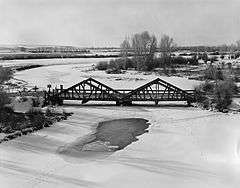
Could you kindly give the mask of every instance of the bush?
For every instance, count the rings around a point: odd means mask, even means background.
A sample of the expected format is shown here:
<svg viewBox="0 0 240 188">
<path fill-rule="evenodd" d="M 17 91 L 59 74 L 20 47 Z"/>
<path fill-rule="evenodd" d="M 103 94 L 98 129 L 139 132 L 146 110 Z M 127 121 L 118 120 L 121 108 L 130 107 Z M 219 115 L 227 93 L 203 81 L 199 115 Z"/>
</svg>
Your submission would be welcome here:
<svg viewBox="0 0 240 188">
<path fill-rule="evenodd" d="M 238 92 L 238 88 L 237 87 L 232 80 L 226 80 L 222 81 L 218 81 L 217 83 L 214 83 L 206 82 L 195 88 L 195 93 L 196 101 L 203 105 L 204 108 L 208 108 L 212 105 L 214 105 L 217 110 L 222 111 L 228 107 L 231 103 L 233 94 Z"/>
<path fill-rule="evenodd" d="M 31 125 L 37 129 L 39 129 L 43 128 L 44 125 L 46 121 L 46 117 L 44 115 L 40 110 L 36 110 L 32 109 L 32 110 L 28 112 L 29 122 L 30 120 Z"/>
<path fill-rule="evenodd" d="M 205 51 L 202 55 L 201 53 L 201 58 L 206 64 L 208 60 L 209 60 L 208 55 Z"/>
<path fill-rule="evenodd" d="M 3 107 L 4 108 L 5 105 L 10 103 L 10 99 L 8 95 L 8 94 L 3 91 L 0 90 L 0 111 Z"/>
<path fill-rule="evenodd" d="M 240 56 L 240 52 L 236 52 L 235 54 L 235 58 L 239 58 Z"/>
<path fill-rule="evenodd" d="M 127 58 L 126 61 L 126 70 L 130 68 L 136 68 L 136 61 L 132 60 L 134 59 Z"/>
<path fill-rule="evenodd" d="M 119 74 L 124 73 L 120 70 L 122 69 L 107 69 L 106 72 L 108 74 Z"/>
<path fill-rule="evenodd" d="M 40 107 L 41 105 L 41 98 L 39 97 L 33 97 L 32 100 L 33 103 L 32 104 L 33 107 Z"/>
<path fill-rule="evenodd" d="M 47 117 L 50 117 L 54 114 L 50 108 L 47 108 L 45 114 Z"/>
<path fill-rule="evenodd" d="M 5 67 L 0 66 L 0 84 L 1 84 L 6 81 L 7 81 L 12 78 L 13 74 L 13 70 L 12 72 L 11 68 Z"/>
<path fill-rule="evenodd" d="M 124 68 L 125 67 L 124 64 L 125 66 L 124 62 L 119 59 L 115 59 L 117 60 L 110 60 L 109 64 L 108 62 L 108 67 L 107 68 L 109 69 L 120 70 Z"/>
<path fill-rule="evenodd" d="M 183 57 L 178 56 L 180 57 L 175 57 L 171 59 L 171 63 L 173 64 L 180 65 L 186 65 L 188 63 L 188 59 Z"/>
<path fill-rule="evenodd" d="M 227 81 L 222 81 L 217 84 L 216 85 L 214 92 L 214 103 L 216 103 L 216 109 L 220 110 L 218 111 L 223 111 L 225 109 L 231 104 L 232 100 L 233 93 L 234 93 L 236 89 L 236 85 L 231 81 L 229 80 Z"/>
<path fill-rule="evenodd" d="M 96 69 L 101 70 L 107 70 L 108 66 L 108 62 L 107 61 L 103 61 L 98 63 L 97 62 Z"/>
<path fill-rule="evenodd" d="M 209 61 L 213 62 L 211 63 L 218 61 L 218 57 L 216 56 L 212 56 L 214 57 L 209 58 Z"/>
<path fill-rule="evenodd" d="M 23 114 L 17 114 L 12 111 L 12 110 L 3 108 L 0 112 L 0 122 L 2 125 L 2 126 L 6 132 L 4 133 L 9 133 L 13 130 L 19 130 L 21 129 L 22 125 L 26 120 L 25 115 Z"/>
<path fill-rule="evenodd" d="M 188 59 L 189 64 L 192 65 L 198 65 L 198 60 L 197 55 L 193 55 L 192 58 Z"/>
<path fill-rule="evenodd" d="M 209 82 L 204 82 L 206 83 L 201 84 L 194 89 L 195 91 L 195 96 L 196 102 L 202 103 L 203 105 L 207 103 L 206 101 L 208 98 L 207 99 L 207 94 L 211 93 L 209 94 L 213 93 L 214 89 L 214 84 Z"/>
<path fill-rule="evenodd" d="M 208 66 L 204 72 L 204 78 L 208 80 L 224 80 L 224 75 L 221 69 L 221 68 L 214 66 L 212 64 Z"/>
<path fill-rule="evenodd" d="M 185 58 L 180 56 L 171 58 L 171 63 L 169 64 L 176 65 L 188 65 L 186 64 L 194 65 L 198 65 L 198 60 L 196 55 L 195 55 L 190 58 Z"/>
<path fill-rule="evenodd" d="M 170 71 L 171 71 L 172 74 L 176 74 L 177 72 L 174 66 L 172 66 Z"/>
<path fill-rule="evenodd" d="M 97 69 L 100 70 L 105 70 L 109 69 L 121 71 L 119 70 L 127 70 L 129 68 L 137 68 L 137 62 L 139 61 L 134 58 L 130 59 L 132 58 L 117 58 L 119 59 L 111 60 L 108 62 L 107 61 L 99 62 L 96 66 Z"/>
<path fill-rule="evenodd" d="M 153 67 L 156 68 L 161 68 L 165 67 L 166 62 L 164 61 L 167 61 L 163 58 L 155 58 L 153 61 L 153 65 L 154 63 Z"/>
</svg>

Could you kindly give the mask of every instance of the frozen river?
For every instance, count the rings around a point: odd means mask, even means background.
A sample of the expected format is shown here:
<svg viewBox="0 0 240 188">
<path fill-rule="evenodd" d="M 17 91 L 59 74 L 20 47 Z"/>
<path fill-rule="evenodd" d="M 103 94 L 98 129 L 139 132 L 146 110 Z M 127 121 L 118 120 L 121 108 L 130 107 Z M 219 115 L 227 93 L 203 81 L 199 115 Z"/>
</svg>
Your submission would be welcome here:
<svg viewBox="0 0 240 188">
<path fill-rule="evenodd" d="M 196 108 L 176 106 L 172 107 L 168 106 L 154 107 L 139 106 L 127 107 L 105 106 L 100 105 L 96 106 L 90 105 L 86 106 L 65 106 L 66 111 L 75 112 L 69 119 L 34 133 L 0 144 L 0 187 L 6 188 L 59 187 L 92 187 L 109 188 L 118 187 L 125 188 L 139 187 L 193 188 L 238 188 L 240 184 L 240 118 L 239 114 L 227 114 L 205 111 Z M 91 133 L 100 121 L 116 119 L 120 118 L 142 118 L 150 120 L 149 132 L 138 137 L 138 141 L 131 144 L 122 150 L 112 153 L 90 153 L 84 154 L 76 150 L 71 153 L 61 154 L 57 153 L 58 148 L 71 143 Z M 131 72 L 121 75 L 108 75 L 99 71 L 89 71 L 92 62 L 69 65 L 59 65 L 44 67 L 18 72 L 15 77 L 25 80 L 31 85 L 37 85 L 44 87 L 49 83 L 58 85 L 62 83 L 67 86 L 91 76 L 115 88 L 134 88 L 156 77 L 156 75 L 147 75 Z M 172 77 L 164 77 L 167 81 L 171 82 L 184 89 L 190 89 L 198 83 L 184 78 Z"/>
</svg>

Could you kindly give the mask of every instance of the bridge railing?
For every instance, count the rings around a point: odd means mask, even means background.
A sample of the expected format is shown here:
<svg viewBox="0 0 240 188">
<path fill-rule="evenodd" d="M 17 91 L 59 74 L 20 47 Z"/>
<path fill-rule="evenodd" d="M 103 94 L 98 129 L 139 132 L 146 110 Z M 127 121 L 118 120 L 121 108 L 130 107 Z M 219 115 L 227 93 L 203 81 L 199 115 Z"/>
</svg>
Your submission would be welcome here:
<svg viewBox="0 0 240 188">
<path fill-rule="evenodd" d="M 56 88 L 49 92 L 49 94 L 55 95 L 62 92 L 64 90 Z M 117 91 L 122 94 L 126 94 L 134 90 L 126 89 L 118 89 L 115 91 Z M 89 89 L 84 89 L 86 90 L 80 90 L 81 93 L 92 93 L 93 91 Z M 166 90 L 157 90 L 154 89 L 150 91 L 156 93 L 161 93 L 165 91 Z M 183 90 L 185 91 L 189 94 L 194 94 L 195 90 Z M 103 92 L 102 91 L 98 90 L 100 91 L 95 91 L 99 93 Z M 70 92 L 72 91 L 67 91 Z"/>
</svg>

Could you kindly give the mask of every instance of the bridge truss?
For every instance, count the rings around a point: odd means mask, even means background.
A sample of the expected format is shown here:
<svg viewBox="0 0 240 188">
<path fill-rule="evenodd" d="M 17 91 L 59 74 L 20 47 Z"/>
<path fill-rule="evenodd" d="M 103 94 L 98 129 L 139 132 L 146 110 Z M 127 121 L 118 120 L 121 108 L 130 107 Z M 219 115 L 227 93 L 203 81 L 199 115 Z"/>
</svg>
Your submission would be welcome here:
<svg viewBox="0 0 240 188">
<path fill-rule="evenodd" d="M 193 90 L 183 90 L 159 78 L 156 79 L 136 89 L 132 90 L 117 90 L 110 87 L 92 78 L 89 78 L 85 80 L 66 89 L 63 89 L 63 86 L 60 86 L 60 89 L 55 89 L 45 92 L 45 100 L 47 104 L 51 103 L 54 104 L 62 104 L 64 100 L 80 100 L 83 104 L 89 101 L 115 101 L 117 105 L 130 105 L 134 101 L 153 101 L 156 105 L 160 101 L 187 101 L 189 104 L 194 101 L 194 94 Z"/>
</svg>

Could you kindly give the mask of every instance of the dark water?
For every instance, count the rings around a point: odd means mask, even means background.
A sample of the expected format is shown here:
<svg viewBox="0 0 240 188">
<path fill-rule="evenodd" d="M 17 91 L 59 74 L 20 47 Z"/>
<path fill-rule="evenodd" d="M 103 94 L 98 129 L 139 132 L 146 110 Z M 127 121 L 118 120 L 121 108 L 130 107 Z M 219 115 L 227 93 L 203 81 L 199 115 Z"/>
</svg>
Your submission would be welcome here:
<svg viewBox="0 0 240 188">
<path fill-rule="evenodd" d="M 118 146 L 117 150 L 118 149 L 122 149 L 124 148 L 133 142 L 138 141 L 137 136 L 139 136 L 149 131 L 145 130 L 149 127 L 148 122 L 147 120 L 138 118 L 130 118 L 128 119 L 120 119 L 102 122 L 100 122 L 97 128 L 95 135 L 97 141 L 109 142 L 111 146 Z"/>
<path fill-rule="evenodd" d="M 127 119 L 119 119 L 101 122 L 98 125 L 94 133 L 78 139 L 72 143 L 63 146 L 58 149 L 58 153 L 65 155 L 70 155 L 76 157 L 96 157 L 96 155 L 100 155 L 105 156 L 115 151 L 120 150 L 124 148 L 139 139 L 136 137 L 148 132 L 147 129 L 149 126 L 148 120 L 139 118 L 129 118 Z"/>
</svg>

